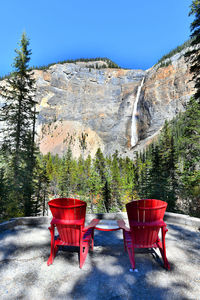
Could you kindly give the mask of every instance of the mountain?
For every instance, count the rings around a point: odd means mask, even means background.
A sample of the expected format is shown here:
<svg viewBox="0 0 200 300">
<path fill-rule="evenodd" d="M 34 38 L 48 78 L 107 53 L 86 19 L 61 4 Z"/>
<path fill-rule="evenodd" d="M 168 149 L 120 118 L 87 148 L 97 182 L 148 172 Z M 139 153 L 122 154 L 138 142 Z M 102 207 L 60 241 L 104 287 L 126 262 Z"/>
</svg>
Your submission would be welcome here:
<svg viewBox="0 0 200 300">
<path fill-rule="evenodd" d="M 156 137 L 163 125 L 165 120 L 170 120 L 181 111 L 183 111 L 188 100 L 194 92 L 194 84 L 191 80 L 191 76 L 189 72 L 189 65 L 184 61 L 184 50 L 166 61 L 166 67 L 158 64 L 147 70 L 130 70 L 107 68 L 105 61 L 94 61 L 57 64 L 51 66 L 45 70 L 35 70 L 34 75 L 36 79 L 37 91 L 36 97 L 38 102 L 37 108 L 39 113 L 37 123 L 38 140 L 41 152 L 45 154 L 49 152 L 62 155 L 70 145 L 75 158 L 81 154 L 94 156 L 99 146 L 106 155 L 112 154 L 117 149 L 120 154 L 132 157 L 134 151 L 141 149 Z"/>
</svg>

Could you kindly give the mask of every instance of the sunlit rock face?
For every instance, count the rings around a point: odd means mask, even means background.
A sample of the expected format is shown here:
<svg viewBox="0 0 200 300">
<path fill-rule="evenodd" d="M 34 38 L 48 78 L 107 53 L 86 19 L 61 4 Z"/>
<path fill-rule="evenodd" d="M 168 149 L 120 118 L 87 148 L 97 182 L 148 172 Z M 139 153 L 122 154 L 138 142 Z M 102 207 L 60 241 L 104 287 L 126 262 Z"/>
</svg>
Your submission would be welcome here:
<svg viewBox="0 0 200 300">
<path fill-rule="evenodd" d="M 183 55 L 179 54 L 172 57 L 172 64 L 163 68 L 153 67 L 147 71 L 139 70 L 109 69 L 110 68 L 100 69 L 92 68 L 92 62 L 84 63 L 57 64 L 44 71 L 34 70 L 37 88 L 36 98 L 38 102 L 37 108 L 39 112 L 37 122 L 38 141 L 41 152 L 45 154 L 49 152 L 56 154 L 63 155 L 69 146 L 76 158 L 81 154 L 86 157 L 89 153 L 93 157 L 99 147 L 108 156 L 117 150 L 124 156 L 133 157 L 134 151 L 142 149 L 155 138 L 166 120 L 172 119 L 178 112 L 183 111 L 188 100 L 194 92 L 193 83 L 189 71 L 189 67 L 186 63 Z M 132 127 L 132 115 L 136 116 L 135 131 Z M 136 136 L 137 144 L 133 146 L 132 135 L 133 131 Z M 99 67 L 103 67 L 106 62 L 98 62 Z M 140 86 L 140 91 L 136 106 L 134 107 Z M 1 105 L 5 101 L 0 97 Z"/>
<path fill-rule="evenodd" d="M 96 69 L 77 64 L 65 64 L 63 65 L 54 65 L 46 71 L 35 71 L 35 76 L 37 79 L 37 97 L 39 114 L 38 119 L 38 129 L 40 148 L 43 153 L 50 151 L 55 154 L 57 153 L 60 155 L 65 152 L 69 145 L 76 157 L 84 151 L 84 156 L 90 153 L 93 157 L 99 146 L 105 154 L 112 154 L 116 149 L 121 153 L 129 152 L 131 147 L 131 133 L 132 111 L 138 86 L 146 73 L 141 70 L 103 69 Z M 83 133 L 86 137 L 86 146 L 83 150 L 80 142 Z"/>
<path fill-rule="evenodd" d="M 189 99 L 194 93 L 194 84 L 191 80 L 192 76 L 189 72 L 189 65 L 185 63 L 184 56 L 180 54 L 178 54 L 172 58 L 172 64 L 167 67 L 156 69 L 158 68 L 154 67 L 147 72 L 146 76 L 146 80 L 144 84 L 141 97 L 138 105 L 139 115 L 138 119 L 139 135 L 139 140 L 143 141 L 145 138 L 150 137 L 160 130 L 166 120 L 170 120 L 174 117 L 181 111 L 185 111 L 185 106 Z"/>
</svg>

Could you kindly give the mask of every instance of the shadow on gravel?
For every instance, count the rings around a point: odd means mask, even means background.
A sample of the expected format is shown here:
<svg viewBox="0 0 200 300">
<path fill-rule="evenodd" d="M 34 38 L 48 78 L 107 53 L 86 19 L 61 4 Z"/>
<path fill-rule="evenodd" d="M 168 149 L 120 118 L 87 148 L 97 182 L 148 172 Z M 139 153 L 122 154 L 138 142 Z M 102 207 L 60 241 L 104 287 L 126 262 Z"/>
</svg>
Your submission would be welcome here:
<svg viewBox="0 0 200 300">
<path fill-rule="evenodd" d="M 139 272 L 130 272 L 128 265 L 130 268 L 128 257 L 124 257 L 124 253 L 120 253 L 122 249 L 115 250 L 107 248 L 97 254 L 103 258 L 99 263 L 93 257 L 95 255 L 90 255 L 90 262 L 92 266 L 90 272 L 85 275 L 83 269 L 83 275 L 78 278 L 73 284 L 71 291 L 69 292 L 64 288 L 65 284 L 60 288 L 63 283 L 64 279 L 60 282 L 56 282 L 57 290 L 52 289 L 49 294 L 49 298 L 54 297 L 57 299 L 86 299 L 97 300 L 104 299 L 108 300 L 121 299 L 166 299 L 166 295 L 170 294 L 171 287 L 159 287 L 159 283 L 151 284 L 148 279 L 148 274 L 152 273 L 151 261 L 147 257 L 145 258 L 139 259 L 139 252 L 137 255 L 137 264 L 139 268 Z M 106 261 L 112 255 L 112 264 L 107 265 Z M 161 267 L 159 266 L 154 266 L 153 269 L 156 270 Z M 161 269 L 160 272 L 167 272 Z M 119 258 L 123 255 L 123 259 Z M 66 284 L 67 286 L 67 279 Z"/>
<path fill-rule="evenodd" d="M 195 263 L 194 262 L 194 255 L 198 260 L 200 265 L 200 259 L 199 255 L 200 249 L 200 232 L 196 230 L 191 230 L 182 226 L 180 226 L 173 224 L 168 224 L 168 228 L 170 231 L 170 237 L 174 239 L 174 243 L 176 243 L 177 250 L 179 249 L 183 249 L 187 258 L 187 262 L 185 260 L 184 263 Z"/>
<path fill-rule="evenodd" d="M 29 236 L 30 232 L 34 230 L 41 230 L 46 231 L 46 227 L 42 226 L 19 226 L 11 230 L 7 230 L 0 233 L 0 271 L 3 271 L 3 268 L 8 269 L 10 263 L 21 262 L 30 262 L 39 257 L 43 257 L 47 260 L 48 256 L 47 251 L 49 252 L 49 248 L 50 242 L 48 241 L 41 243 L 39 234 L 36 241 L 34 238 L 27 243 L 26 240 L 23 241 L 22 235 Z"/>
<path fill-rule="evenodd" d="M 6 282 L 5 287 L 12 296 L 17 282 L 18 290 L 12 299 L 36 299 L 40 300 L 53 299 L 102 300 L 117 300 L 121 299 L 130 300 L 135 299 L 139 300 L 152 299 L 166 300 L 171 299 L 189 299 L 186 294 L 191 292 L 190 277 L 183 272 L 185 261 L 182 268 L 177 267 L 176 261 L 169 261 L 171 267 L 171 271 L 166 271 L 163 267 L 163 263 L 157 251 L 138 249 L 135 254 L 136 267 L 136 271 L 131 270 L 128 254 L 124 252 L 122 235 L 122 231 L 112 232 L 101 232 L 95 231 L 95 244 L 94 251 L 88 254 L 85 264 L 81 270 L 79 269 L 78 256 L 78 248 L 72 247 L 71 248 L 61 247 L 56 257 L 52 266 L 47 267 L 46 262 L 50 253 L 50 235 L 47 227 L 42 226 L 36 227 L 24 227 L 21 232 L 19 227 L 15 230 L 9 230 L 0 234 L 0 241 L 4 241 L 0 248 L 0 252 L 1 256 L 0 267 L 1 274 L 4 274 L 9 265 L 14 269 L 13 264 L 18 260 L 18 267 L 10 282 Z M 189 264 L 192 259 L 191 251 L 193 251 L 195 259 L 199 261 L 199 232 L 191 231 L 183 227 L 169 224 L 168 227 L 170 233 L 167 238 L 167 251 L 170 251 L 169 243 L 173 243 L 174 250 L 178 252 L 181 247 L 184 250 Z M 20 240 L 20 234 L 24 234 L 24 240 Z M 20 263 L 24 263 L 23 270 L 19 267 Z M 36 262 L 34 267 L 34 261 L 39 258 Z M 31 234 L 34 238 L 29 238 Z M 9 291 L 8 284 L 11 287 Z M 2 299 L 10 299 L 6 297 Z"/>
<path fill-rule="evenodd" d="M 18 236 L 20 233 L 19 231 L 14 228 L 15 229 L 9 230 L 7 230 L 0 233 L 0 270 L 4 265 L 4 263 L 9 261 L 9 257 L 11 256 L 17 251 L 18 247 L 17 243 L 16 243 Z M 7 242 L 7 244 L 5 244 L 5 239 Z M 10 238 L 12 238 L 11 242 L 10 239 Z M 15 240 L 14 242 L 13 239 Z M 4 240 L 4 244 L 3 242 Z"/>
<path fill-rule="evenodd" d="M 144 300 L 149 299 L 164 300 L 168 299 L 180 299 L 177 294 L 177 298 L 174 297 L 174 290 L 179 289 L 190 290 L 188 284 L 179 280 L 170 284 L 166 284 L 165 277 L 170 276 L 170 272 L 174 272 L 175 266 L 171 262 L 171 271 L 166 271 L 163 267 L 163 263 L 160 256 L 154 250 L 136 249 L 135 253 L 136 265 L 137 270 L 133 271 L 131 268 L 128 255 L 123 248 L 123 241 L 119 233 L 101 233 L 97 232 L 95 236 L 95 245 L 94 252 L 90 253 L 87 258 L 91 267 L 89 271 L 84 271 L 84 266 L 78 277 L 70 282 L 69 276 L 65 276 L 60 280 L 54 281 L 54 285 L 49 287 L 47 293 L 49 299 L 70 299 L 101 300 L 138 299 Z M 78 264 L 77 260 L 72 258 L 69 253 L 61 253 L 65 258 L 66 264 Z M 151 279 L 155 276 L 155 279 Z M 158 279 L 164 277 L 160 280 Z"/>
</svg>

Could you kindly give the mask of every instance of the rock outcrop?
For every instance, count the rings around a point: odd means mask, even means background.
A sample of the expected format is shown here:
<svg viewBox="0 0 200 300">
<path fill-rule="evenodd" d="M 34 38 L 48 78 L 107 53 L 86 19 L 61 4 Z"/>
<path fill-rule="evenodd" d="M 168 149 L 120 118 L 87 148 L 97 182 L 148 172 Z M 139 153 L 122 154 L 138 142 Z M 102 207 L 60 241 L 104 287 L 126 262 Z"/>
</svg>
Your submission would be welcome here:
<svg viewBox="0 0 200 300">
<path fill-rule="evenodd" d="M 91 62 L 86 63 L 80 62 L 75 63 L 57 64 L 44 71 L 40 70 L 34 70 L 37 85 L 38 117 L 37 123 L 38 139 L 41 152 L 45 154 L 49 152 L 56 154 L 62 155 L 70 145 L 73 152 L 74 156 L 78 157 L 81 153 L 85 156 L 90 154 L 94 156 L 99 146 L 106 155 L 112 154 L 116 149 L 123 155 L 133 156 L 133 152 L 142 148 L 154 138 L 163 126 L 165 120 L 171 120 L 178 112 L 183 111 L 188 100 L 194 92 L 194 87 L 188 65 L 184 59 L 183 52 L 172 57 L 172 63 L 167 67 L 160 68 L 157 65 L 146 71 L 140 70 L 109 69 L 109 68 L 95 69 Z M 132 121 L 133 117 L 137 119 L 138 145 L 131 147 Z M 143 78 L 144 78 L 144 83 L 141 88 L 137 106 L 137 114 L 133 116 L 133 110 L 136 97 Z M 104 67 L 106 62 L 98 62 L 98 67 Z"/>
</svg>

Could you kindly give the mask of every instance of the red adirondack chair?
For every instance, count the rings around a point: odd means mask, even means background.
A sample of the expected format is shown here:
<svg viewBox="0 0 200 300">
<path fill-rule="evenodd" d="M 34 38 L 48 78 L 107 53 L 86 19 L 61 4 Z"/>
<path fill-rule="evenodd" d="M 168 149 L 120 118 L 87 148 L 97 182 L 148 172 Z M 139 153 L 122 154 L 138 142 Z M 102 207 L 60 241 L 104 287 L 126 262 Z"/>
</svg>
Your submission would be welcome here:
<svg viewBox="0 0 200 300">
<path fill-rule="evenodd" d="M 79 257 L 79 265 L 81 269 L 88 254 L 89 246 L 93 251 L 94 239 L 94 227 L 98 224 L 99 220 L 93 219 L 88 227 L 84 227 L 85 222 L 86 206 L 86 202 L 77 199 L 67 198 L 58 198 L 50 201 L 48 203 L 53 216 L 49 229 L 51 234 L 51 250 L 47 265 L 52 264 L 56 254 L 58 250 L 58 245 L 67 246 L 76 246 L 80 248 Z M 59 234 L 59 236 L 55 239 L 55 226 Z"/>
<path fill-rule="evenodd" d="M 166 224 L 163 220 L 164 214 L 167 206 L 166 202 L 160 200 L 150 199 L 143 199 L 141 200 L 133 201 L 127 204 L 126 207 L 129 223 L 130 228 L 126 227 L 124 220 L 119 220 L 118 223 L 121 229 L 123 229 L 124 245 L 125 251 L 128 251 L 130 261 L 133 269 L 135 268 L 134 248 L 159 248 L 162 258 L 164 262 L 164 266 L 168 271 L 170 268 L 166 255 L 165 239 L 165 235 L 168 230 L 166 227 Z M 160 240 L 159 235 L 160 229 L 162 234 L 162 241 Z"/>
</svg>

